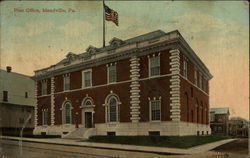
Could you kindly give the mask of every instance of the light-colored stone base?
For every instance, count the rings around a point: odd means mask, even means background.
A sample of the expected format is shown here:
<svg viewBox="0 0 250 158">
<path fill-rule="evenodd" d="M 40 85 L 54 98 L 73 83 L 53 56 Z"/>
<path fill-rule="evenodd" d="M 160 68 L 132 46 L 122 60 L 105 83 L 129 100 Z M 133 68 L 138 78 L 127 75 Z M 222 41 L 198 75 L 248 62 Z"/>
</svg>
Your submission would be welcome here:
<svg viewBox="0 0 250 158">
<path fill-rule="evenodd" d="M 157 122 L 137 123 L 126 123 L 98 124 L 95 125 L 97 135 L 107 135 L 107 132 L 116 132 L 116 135 L 149 135 L 149 131 L 160 131 L 160 135 L 171 136 L 176 136 L 193 135 L 197 135 L 197 131 L 199 131 L 200 135 L 202 135 L 202 130 L 204 135 L 211 134 L 211 130 L 209 125 L 204 125 L 192 123 L 180 122 L 168 121 L 170 122 Z"/>
<path fill-rule="evenodd" d="M 193 135 L 197 135 L 198 131 L 200 135 L 209 135 L 211 134 L 211 130 L 209 125 L 203 125 L 199 124 L 175 121 L 171 121 L 167 122 L 152 122 L 140 123 L 142 122 L 136 123 L 111 123 L 95 124 L 95 128 L 91 128 L 91 130 L 82 130 L 86 132 L 85 133 L 81 133 L 79 137 L 80 137 L 84 136 L 85 138 L 94 135 L 107 135 L 107 132 L 115 132 L 117 136 L 118 135 L 149 135 L 150 130 L 151 131 L 159 131 L 161 136 L 178 136 Z M 76 130 L 75 125 L 63 125 L 59 126 L 38 126 L 35 128 L 33 133 L 40 136 L 41 132 L 46 132 L 47 135 L 61 135 L 63 138 L 63 132 L 68 132 L 68 133 L 72 132 Z"/>
<path fill-rule="evenodd" d="M 63 135 L 64 132 L 68 132 L 69 133 L 75 130 L 75 128 L 76 130 L 75 125 L 71 124 L 66 124 L 68 125 L 61 125 L 45 126 L 36 126 L 33 132 L 34 135 L 41 135 L 42 132 L 46 132 L 46 135 Z"/>
</svg>

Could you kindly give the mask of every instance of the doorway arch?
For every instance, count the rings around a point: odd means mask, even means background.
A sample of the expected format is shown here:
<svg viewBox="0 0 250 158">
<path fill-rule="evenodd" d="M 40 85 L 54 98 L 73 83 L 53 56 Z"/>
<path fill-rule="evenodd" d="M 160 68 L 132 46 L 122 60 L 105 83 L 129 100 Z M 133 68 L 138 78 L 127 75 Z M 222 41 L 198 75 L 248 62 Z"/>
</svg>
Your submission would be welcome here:
<svg viewBox="0 0 250 158">
<path fill-rule="evenodd" d="M 80 105 L 82 116 L 82 125 L 86 128 L 93 128 L 94 126 L 94 116 L 93 118 L 94 112 L 94 103 L 92 98 L 90 97 L 85 97 L 82 102 L 81 107 Z"/>
</svg>

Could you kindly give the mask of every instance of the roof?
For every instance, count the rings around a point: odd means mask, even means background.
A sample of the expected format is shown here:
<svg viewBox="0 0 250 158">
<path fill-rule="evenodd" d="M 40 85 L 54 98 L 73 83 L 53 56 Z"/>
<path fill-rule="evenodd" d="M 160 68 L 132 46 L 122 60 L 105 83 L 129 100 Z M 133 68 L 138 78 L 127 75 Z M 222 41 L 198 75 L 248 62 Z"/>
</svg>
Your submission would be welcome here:
<svg viewBox="0 0 250 158">
<path fill-rule="evenodd" d="M 131 52 L 139 53 L 141 55 L 149 53 L 150 51 L 148 47 L 154 48 L 156 50 L 162 50 L 167 44 L 169 48 L 171 47 L 175 48 L 178 44 L 178 48 L 194 63 L 205 76 L 209 81 L 212 77 L 208 69 L 205 65 L 195 53 L 182 36 L 178 30 L 171 31 L 167 33 L 161 30 L 157 30 L 151 32 L 128 39 L 124 40 L 115 37 L 110 40 L 109 44 L 104 47 L 95 48 L 97 47 L 90 46 L 83 52 L 79 54 L 70 53 L 63 59 L 54 65 L 52 65 L 49 67 L 38 70 L 35 71 L 35 76 L 31 77 L 35 80 L 50 77 L 54 75 L 57 75 L 90 67 L 94 65 L 97 66 L 97 64 L 104 64 L 111 58 L 115 59 L 116 58 L 123 59 Z"/>
<path fill-rule="evenodd" d="M 229 119 L 231 120 L 234 120 L 247 121 L 246 119 L 238 116 L 237 117 L 233 117 Z"/>
<path fill-rule="evenodd" d="M 6 75 L 7 74 L 12 74 L 10 75 L 20 77 L 26 78 L 30 78 L 32 77 L 24 74 L 17 73 L 12 71 L 10 72 L 5 71 L 7 70 L 1 69 L 0 68 L 0 72 L 2 76 Z"/>
<path fill-rule="evenodd" d="M 229 114 L 229 108 L 227 107 L 223 108 L 210 108 L 210 112 L 214 112 L 216 114 Z"/>
<path fill-rule="evenodd" d="M 135 43 L 141 41 L 147 40 L 161 36 L 162 36 L 166 34 L 164 31 L 160 30 L 155 30 L 157 31 L 153 31 L 142 35 L 136 36 L 136 37 L 125 40 L 124 39 L 124 44 L 122 45 L 126 45 L 131 43 Z M 99 48 L 97 48 L 98 50 L 99 51 L 95 53 L 102 53 L 102 52 L 116 48 L 116 47 L 111 45 L 107 45 L 107 46 Z M 79 57 L 84 57 L 88 56 L 88 53 L 86 52 L 82 52 L 84 53 L 79 54 L 78 53 Z M 66 58 L 62 60 L 55 65 L 60 64 L 66 62 L 67 62 L 67 58 Z"/>
</svg>

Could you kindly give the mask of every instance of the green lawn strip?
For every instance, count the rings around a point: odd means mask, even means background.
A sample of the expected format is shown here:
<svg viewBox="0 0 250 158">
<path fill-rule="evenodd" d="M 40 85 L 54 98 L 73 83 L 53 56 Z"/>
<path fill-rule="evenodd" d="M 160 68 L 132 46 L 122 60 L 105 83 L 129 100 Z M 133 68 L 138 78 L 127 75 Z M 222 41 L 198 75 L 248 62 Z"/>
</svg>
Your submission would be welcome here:
<svg viewBox="0 0 250 158">
<path fill-rule="evenodd" d="M 146 146 L 166 147 L 173 148 L 188 148 L 196 146 L 221 140 L 225 139 L 229 139 L 231 137 L 219 136 L 93 136 L 89 138 L 88 142 L 108 143 L 117 144 L 137 145 Z"/>
</svg>

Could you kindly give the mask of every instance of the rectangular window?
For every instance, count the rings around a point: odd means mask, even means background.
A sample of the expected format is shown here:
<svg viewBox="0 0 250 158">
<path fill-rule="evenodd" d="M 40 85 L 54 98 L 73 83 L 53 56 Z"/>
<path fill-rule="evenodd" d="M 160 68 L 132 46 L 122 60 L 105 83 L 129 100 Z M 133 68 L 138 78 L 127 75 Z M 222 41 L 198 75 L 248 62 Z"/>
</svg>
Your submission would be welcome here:
<svg viewBox="0 0 250 158">
<path fill-rule="evenodd" d="M 28 92 L 25 92 L 25 98 L 28 98 Z"/>
<path fill-rule="evenodd" d="M 7 103 L 8 99 L 8 91 L 3 91 L 3 101 L 6 101 Z"/>
<path fill-rule="evenodd" d="M 149 131 L 149 136 L 160 136 L 160 131 Z"/>
<path fill-rule="evenodd" d="M 161 102 L 158 100 L 153 100 L 155 101 L 150 101 L 151 109 L 151 119 L 152 121 L 161 120 Z"/>
<path fill-rule="evenodd" d="M 184 78 L 188 79 L 187 78 L 187 74 L 188 76 L 187 70 L 188 72 L 187 67 L 187 62 L 188 61 L 184 60 L 183 65 L 183 74 Z"/>
<path fill-rule="evenodd" d="M 203 84 L 204 90 L 206 93 L 207 91 L 207 80 L 204 80 L 204 86 Z"/>
<path fill-rule="evenodd" d="M 48 125 L 48 111 L 43 111 L 42 114 L 43 120 L 42 118 L 43 121 L 43 125 Z"/>
<path fill-rule="evenodd" d="M 70 90 L 70 76 L 64 76 L 64 91 Z"/>
<path fill-rule="evenodd" d="M 150 76 L 153 76 L 160 75 L 160 56 L 155 56 L 157 57 L 151 57 L 150 60 Z"/>
<path fill-rule="evenodd" d="M 107 132 L 107 136 L 116 136 L 116 132 Z"/>
<path fill-rule="evenodd" d="M 116 69 L 116 65 L 112 65 L 114 66 L 109 66 L 108 69 L 107 73 L 108 71 L 108 83 L 112 83 L 117 81 L 117 74 Z"/>
<path fill-rule="evenodd" d="M 41 91 L 42 95 L 46 95 L 47 93 L 47 82 L 45 81 L 46 82 L 42 82 L 42 93 Z"/>
<path fill-rule="evenodd" d="M 200 134 L 200 132 L 198 130 L 197 133 L 198 137 Z"/>
<path fill-rule="evenodd" d="M 198 86 L 197 74 L 197 70 L 195 70 L 194 73 L 194 77 L 195 85 Z"/>
<path fill-rule="evenodd" d="M 199 81 L 199 86 L 201 90 L 202 88 L 202 74 L 200 72 Z"/>
<path fill-rule="evenodd" d="M 83 71 L 83 85 L 84 89 L 86 87 L 91 87 L 92 85 L 92 71 Z"/>
</svg>

